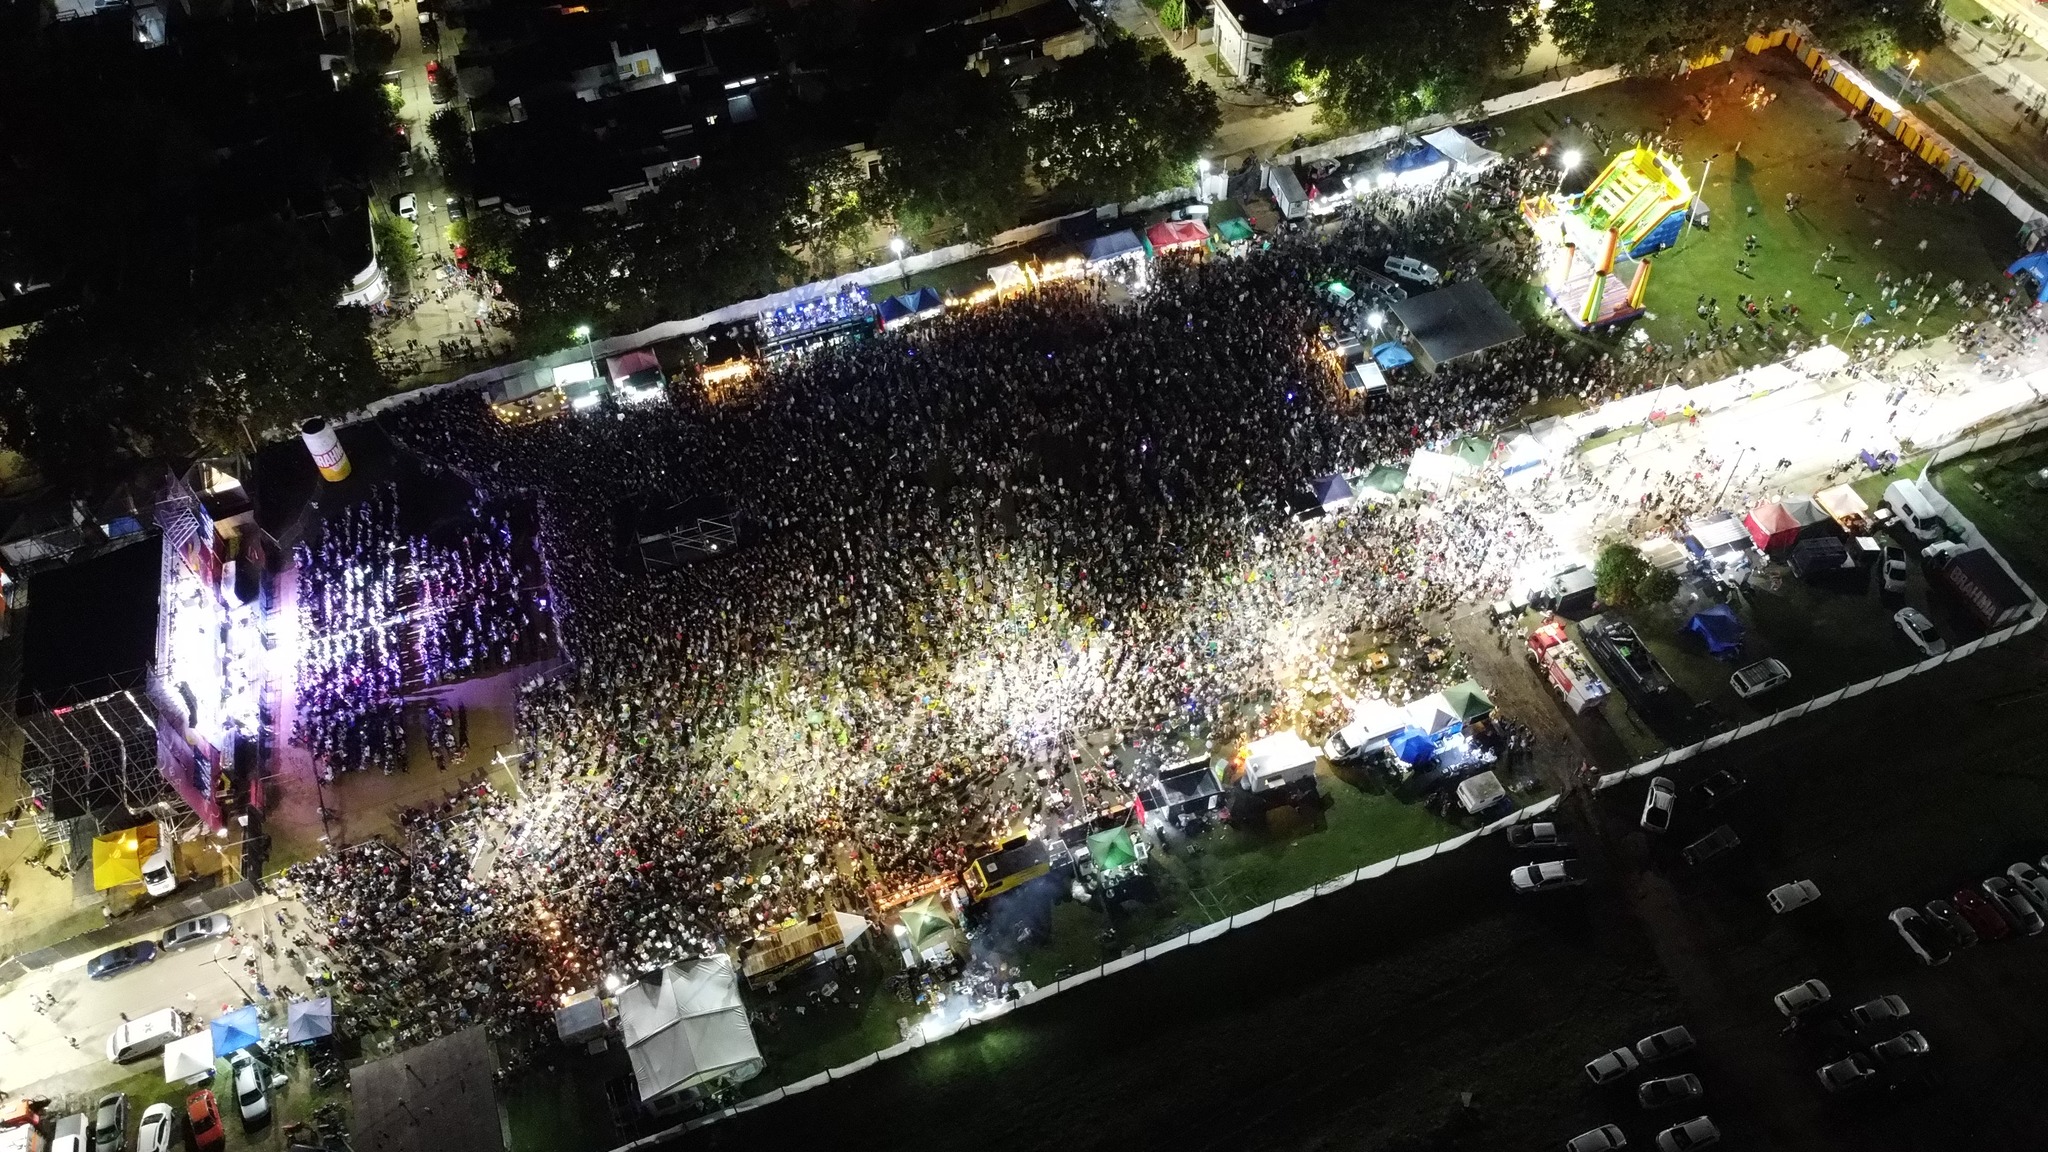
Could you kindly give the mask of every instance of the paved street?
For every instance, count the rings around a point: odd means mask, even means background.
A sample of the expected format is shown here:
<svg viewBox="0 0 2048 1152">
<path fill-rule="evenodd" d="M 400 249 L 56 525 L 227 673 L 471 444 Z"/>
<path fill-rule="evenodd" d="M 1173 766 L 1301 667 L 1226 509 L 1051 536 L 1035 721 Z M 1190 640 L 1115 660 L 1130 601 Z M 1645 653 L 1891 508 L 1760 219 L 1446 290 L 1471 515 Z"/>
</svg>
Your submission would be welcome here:
<svg viewBox="0 0 2048 1152">
<path fill-rule="evenodd" d="M 427 127 L 434 112 L 457 104 L 435 105 L 426 69 L 428 62 L 454 57 L 462 33 L 444 28 L 438 48 L 425 44 L 418 20 L 417 0 L 392 0 L 392 26 L 400 42 L 387 79 L 397 82 L 405 100 L 400 113 L 412 148 L 414 173 L 386 196 L 409 192 L 415 195 L 418 206 L 417 233 L 420 254 L 412 266 L 412 295 L 417 303 L 413 312 L 380 329 L 380 337 L 395 352 L 404 352 L 415 342 L 419 373 L 463 363 L 485 364 L 489 358 L 479 353 L 472 362 L 440 355 L 441 343 L 491 339 L 502 347 L 510 341 L 501 331 L 477 329 L 483 301 L 468 289 L 454 286 L 450 278 L 453 244 L 447 209 L 449 190 Z"/>
<path fill-rule="evenodd" d="M 231 910 L 236 935 L 176 953 L 160 953 L 155 962 L 101 982 L 86 977 L 87 955 L 30 974 L 0 996 L 0 1052 L 0 1093 L 14 1094 L 30 1087 L 49 1095 L 89 1091 L 153 1067 L 161 1069 L 161 1058 L 153 1057 L 126 1065 L 114 1065 L 105 1058 L 105 1041 L 125 1014 L 134 1018 L 169 1006 L 191 1013 L 201 1025 L 259 993 L 243 962 L 255 961 L 261 981 L 274 993 L 287 985 L 303 995 L 310 986 L 304 974 L 283 959 L 287 933 L 274 919 L 280 909 L 296 922 L 301 909 L 274 896 L 264 896 Z M 57 1005 L 46 1012 L 35 1011 L 35 1000 L 55 995 Z M 266 936 L 278 947 L 276 957 L 266 954 L 261 946 Z"/>
</svg>

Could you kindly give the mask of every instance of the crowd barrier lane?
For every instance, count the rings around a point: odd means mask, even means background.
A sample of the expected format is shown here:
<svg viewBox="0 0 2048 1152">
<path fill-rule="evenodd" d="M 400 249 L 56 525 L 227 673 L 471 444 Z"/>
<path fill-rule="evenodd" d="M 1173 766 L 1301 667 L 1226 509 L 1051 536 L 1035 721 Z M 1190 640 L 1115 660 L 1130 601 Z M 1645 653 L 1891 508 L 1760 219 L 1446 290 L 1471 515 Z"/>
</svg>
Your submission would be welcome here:
<svg viewBox="0 0 2048 1152">
<path fill-rule="evenodd" d="M 1019 1001 L 1020 1006 L 1033 1004 L 1057 994 L 1061 990 L 1059 985 L 1056 981 L 1054 984 L 1044 987 L 1035 988 L 1030 992 L 1021 997 Z"/>
<path fill-rule="evenodd" d="M 1778 721 L 1778 713 L 1738 727 L 1730 740 L 1745 738 L 1773 726 Z"/>
<path fill-rule="evenodd" d="M 1314 888 L 1299 891 L 1279 898 L 1272 902 L 1274 912 L 1284 911 L 1302 904 L 1315 897 Z"/>
<path fill-rule="evenodd" d="M 800 1093 L 830 1082 L 830 1077 L 825 1072 L 821 1072 L 785 1087 L 785 1095 Z M 897 1047 L 906 1047 L 904 1044 Z"/>
<path fill-rule="evenodd" d="M 1229 918 L 1229 923 L 1233 929 L 1242 928 L 1258 922 L 1270 915 L 1274 909 L 1270 903 L 1253 909 L 1238 913 Z"/>
<path fill-rule="evenodd" d="M 1186 933 L 1146 948 L 1143 953 L 1143 959 L 1150 960 L 1185 947 L 1192 941 L 1192 933 Z"/>
<path fill-rule="evenodd" d="M 777 1102 L 786 1097 L 788 1090 L 779 1088 L 769 1093 L 753 1097 L 745 1098 L 736 1102 L 731 1109 L 732 1114 L 744 1113 Z"/>
<path fill-rule="evenodd" d="M 1231 923 L 1226 919 L 1216 921 L 1196 929 L 1188 934 L 1192 943 L 1204 943 L 1217 938 L 1231 930 Z"/>
<path fill-rule="evenodd" d="M 1453 851 L 1476 839 L 1483 833 L 1476 829 L 1440 843 L 1438 852 L 1448 852 Z"/>
<path fill-rule="evenodd" d="M 1396 865 L 1396 860 L 1389 859 L 1380 861 L 1360 868 L 1356 874 L 1356 879 L 1361 880 L 1373 879 L 1390 873 Z"/>
<path fill-rule="evenodd" d="M 1058 991 L 1063 992 L 1079 987 L 1101 977 L 1103 973 L 1101 967 L 1063 978 L 1057 982 L 1056 987 Z"/>
</svg>

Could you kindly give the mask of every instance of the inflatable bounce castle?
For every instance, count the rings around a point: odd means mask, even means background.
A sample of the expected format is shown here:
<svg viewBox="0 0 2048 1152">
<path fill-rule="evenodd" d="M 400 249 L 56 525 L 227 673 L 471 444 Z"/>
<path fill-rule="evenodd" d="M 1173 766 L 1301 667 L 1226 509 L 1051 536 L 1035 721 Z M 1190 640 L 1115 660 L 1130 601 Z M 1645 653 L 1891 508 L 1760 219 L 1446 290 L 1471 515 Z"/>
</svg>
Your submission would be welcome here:
<svg viewBox="0 0 2048 1152">
<path fill-rule="evenodd" d="M 1542 195 L 1523 202 L 1523 216 L 1544 247 L 1541 271 L 1545 292 L 1572 324 L 1582 329 L 1627 320 L 1641 314 L 1649 276 L 1648 257 L 1673 245 L 1679 239 L 1694 194 L 1678 166 L 1667 155 L 1639 146 L 1615 157 L 1582 193 Z"/>
</svg>

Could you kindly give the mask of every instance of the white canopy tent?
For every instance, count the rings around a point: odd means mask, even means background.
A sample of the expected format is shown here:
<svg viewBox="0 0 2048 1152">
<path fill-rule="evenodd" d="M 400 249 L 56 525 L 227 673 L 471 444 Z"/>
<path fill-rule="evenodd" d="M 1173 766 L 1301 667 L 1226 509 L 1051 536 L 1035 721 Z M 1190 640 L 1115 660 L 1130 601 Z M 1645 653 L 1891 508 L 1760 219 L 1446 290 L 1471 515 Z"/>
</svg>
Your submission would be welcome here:
<svg viewBox="0 0 2048 1152">
<path fill-rule="evenodd" d="M 211 1031 L 201 1031 L 172 1042 L 163 1049 L 164 1077 L 167 1083 L 211 1075 L 215 1069 L 215 1056 Z"/>
<path fill-rule="evenodd" d="M 1434 491 L 1445 491 L 1472 469 L 1458 456 L 1422 449 L 1413 454 L 1408 465 L 1408 487 Z"/>
<path fill-rule="evenodd" d="M 1422 140 L 1436 149 L 1451 161 L 1460 173 L 1483 172 L 1502 161 L 1501 155 L 1483 147 L 1454 129 L 1446 128 L 1423 136 Z"/>
<path fill-rule="evenodd" d="M 1829 375 L 1847 366 L 1849 358 L 1845 351 L 1830 344 L 1822 344 L 1801 353 L 1793 358 L 1792 366 L 1809 377 Z"/>
<path fill-rule="evenodd" d="M 743 1078 L 757 1072 L 763 1062 L 739 993 L 738 975 L 729 957 L 719 955 L 664 968 L 659 982 L 638 981 L 623 988 L 616 998 L 621 1026 L 641 1098 L 644 1102 L 733 1073 Z"/>
</svg>

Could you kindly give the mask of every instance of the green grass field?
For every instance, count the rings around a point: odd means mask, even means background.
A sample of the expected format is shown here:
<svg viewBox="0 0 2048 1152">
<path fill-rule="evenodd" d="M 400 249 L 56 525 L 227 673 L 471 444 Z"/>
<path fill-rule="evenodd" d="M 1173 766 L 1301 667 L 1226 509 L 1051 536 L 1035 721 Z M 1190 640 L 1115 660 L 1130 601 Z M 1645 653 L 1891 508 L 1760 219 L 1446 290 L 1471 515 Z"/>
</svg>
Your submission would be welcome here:
<svg viewBox="0 0 2048 1152">
<path fill-rule="evenodd" d="M 1798 61 L 1781 49 L 1756 56 L 1739 52 L 1734 60 L 1674 81 L 1642 78 L 1618 82 L 1497 119 L 1506 138 L 1491 145 L 1513 154 L 1551 142 L 1554 154 L 1577 148 L 1586 158 L 1567 180 L 1567 188 L 1581 187 L 1595 177 L 1631 132 L 1666 132 L 1679 142 L 1685 172 L 1696 182 L 1707 169 L 1704 201 L 1711 213 L 1711 229 L 1692 228 L 1674 248 L 1655 257 L 1644 326 L 1655 342 L 1681 346 L 1689 330 L 1705 335 L 1706 324 L 1694 312 L 1701 296 L 1720 302 L 1722 328 L 1739 319 L 1738 295 L 1783 300 L 1788 289 L 1802 313 L 1789 333 L 1781 321 L 1775 340 L 1745 334 L 1738 345 L 1694 362 L 1701 379 L 1781 356 L 1787 335 L 1807 345 L 1827 334 L 1841 344 L 1857 311 L 1877 299 L 1877 274 L 1898 278 L 1932 272 L 1936 281 L 1994 282 L 2017 249 L 2015 220 L 1987 197 L 1951 201 L 1948 184 L 1933 170 L 1915 161 L 1909 171 L 1934 189 L 1917 202 L 1909 199 L 1913 181 L 1894 189 L 1876 159 L 1849 153 L 1863 126 L 1836 97 L 1811 83 Z M 1739 93 L 1759 80 L 1778 98 L 1759 111 L 1739 104 Z M 1862 329 L 1860 335 L 1913 329 L 1917 309 Z M 1920 331 L 1939 334 L 1958 317 L 1943 308 L 1921 322 Z M 1813 267 L 1830 244 L 1836 251 L 1822 276 Z M 1702 123 L 1699 100 L 1713 97 L 1712 117 Z M 1783 202 L 1788 192 L 1804 198 L 1789 214 Z M 1744 242 L 1754 234 L 1757 251 L 1745 256 Z M 1736 260 L 1748 259 L 1750 272 L 1737 273 Z"/>
<path fill-rule="evenodd" d="M 2048 493 L 2028 486 L 2027 478 L 2048 466 L 2048 432 L 2016 440 L 1993 451 L 1960 458 L 1937 469 L 1934 478 L 1937 488 L 1995 544 L 2016 571 L 2039 591 L 2048 587 Z"/>
</svg>

